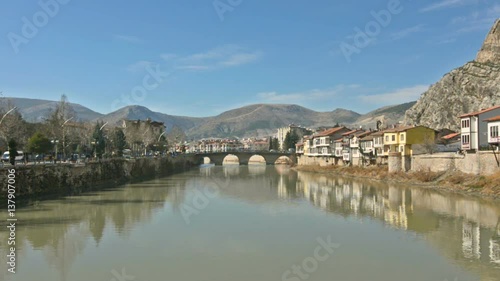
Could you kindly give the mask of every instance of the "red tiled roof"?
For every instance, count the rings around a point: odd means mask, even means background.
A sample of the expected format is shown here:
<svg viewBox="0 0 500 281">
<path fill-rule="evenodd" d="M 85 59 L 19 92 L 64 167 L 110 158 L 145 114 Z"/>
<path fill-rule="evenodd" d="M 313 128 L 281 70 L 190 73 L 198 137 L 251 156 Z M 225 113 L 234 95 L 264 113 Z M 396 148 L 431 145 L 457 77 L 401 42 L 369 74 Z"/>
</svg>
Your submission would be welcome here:
<svg viewBox="0 0 500 281">
<path fill-rule="evenodd" d="M 360 130 L 353 130 L 348 132 L 347 132 L 343 134 L 342 135 L 342 136 L 346 136 L 350 135 L 359 131 Z"/>
<path fill-rule="evenodd" d="M 449 134 L 447 135 L 442 137 L 442 139 L 446 139 L 447 140 L 452 139 L 460 135 L 462 133 L 451 133 L 453 134 Z"/>
<path fill-rule="evenodd" d="M 484 109 L 480 111 L 470 113 L 459 116 L 461 118 L 475 116 L 491 111 L 496 109 L 500 109 L 500 105 L 498 105 L 493 107 L 485 109 Z"/>
<path fill-rule="evenodd" d="M 371 141 L 373 140 L 375 136 L 372 134 L 373 135 L 369 135 L 364 137 L 359 140 L 361 141 Z"/>
<path fill-rule="evenodd" d="M 373 132 L 371 131 L 366 131 L 364 132 L 360 132 L 359 134 L 355 135 L 359 138 L 365 137 L 371 134 Z"/>
<path fill-rule="evenodd" d="M 500 115 L 497 116 L 493 117 L 483 120 L 486 122 L 489 122 L 500 121 Z"/>
<path fill-rule="evenodd" d="M 328 136 L 338 132 L 339 131 L 343 129 L 345 129 L 345 127 L 334 127 L 336 128 L 332 128 L 324 131 L 317 134 L 316 136 Z"/>
</svg>

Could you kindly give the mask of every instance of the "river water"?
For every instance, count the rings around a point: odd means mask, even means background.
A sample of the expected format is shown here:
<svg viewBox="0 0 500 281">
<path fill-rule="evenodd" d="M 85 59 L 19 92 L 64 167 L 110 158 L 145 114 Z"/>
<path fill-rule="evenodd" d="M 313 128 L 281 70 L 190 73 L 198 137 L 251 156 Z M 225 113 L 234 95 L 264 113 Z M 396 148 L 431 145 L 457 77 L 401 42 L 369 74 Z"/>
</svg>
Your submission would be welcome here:
<svg viewBox="0 0 500 281">
<path fill-rule="evenodd" d="M 500 280 L 500 206 L 497 202 L 415 187 L 362 180 L 349 179 L 294 171 L 285 166 L 250 165 L 244 166 L 204 167 L 164 178 L 121 186 L 98 192 L 37 203 L 17 211 L 18 225 L 16 230 L 17 254 L 16 274 L 7 273 L 6 259 L 8 231 L 4 228 L 0 230 L 0 280 L 85 281 L 226 281 L 318 280 L 361 281 L 425 281 Z M 5 221 L 5 213 L 2 209 L 1 219 Z"/>
</svg>

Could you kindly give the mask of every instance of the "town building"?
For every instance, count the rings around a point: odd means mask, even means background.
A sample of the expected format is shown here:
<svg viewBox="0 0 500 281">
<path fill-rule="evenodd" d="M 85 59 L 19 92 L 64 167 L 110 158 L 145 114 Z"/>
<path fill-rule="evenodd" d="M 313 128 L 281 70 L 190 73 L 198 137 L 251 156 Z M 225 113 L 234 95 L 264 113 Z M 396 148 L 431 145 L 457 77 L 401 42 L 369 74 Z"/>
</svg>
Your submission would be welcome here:
<svg viewBox="0 0 500 281">
<path fill-rule="evenodd" d="M 343 160 L 345 164 L 352 163 L 352 157 L 351 138 L 353 138 L 355 134 L 360 132 L 362 130 L 357 129 L 355 130 L 351 130 L 346 132 L 341 135 L 342 141 L 342 148 L 343 146 L 342 155 L 342 160 Z"/>
<path fill-rule="evenodd" d="M 298 139 L 300 139 L 307 135 L 311 135 L 314 131 L 310 129 L 292 124 L 291 125 L 281 128 L 279 128 L 276 137 L 278 139 L 279 145 L 279 149 L 281 150 L 285 150 L 285 146 L 284 144 L 286 136 L 290 133 L 291 134 L 295 133 L 298 137 Z"/>
<path fill-rule="evenodd" d="M 403 156 L 412 156 L 415 152 L 424 153 L 433 151 L 424 151 L 427 150 L 432 150 L 436 143 L 436 131 L 430 128 L 423 126 L 404 126 L 400 127 L 397 127 L 393 129 L 384 130 L 384 156 L 391 152 L 399 152 Z"/>
<path fill-rule="evenodd" d="M 488 137 L 488 143 L 491 145 L 496 146 L 497 150 L 499 149 L 500 143 L 499 128 L 500 130 L 500 115 L 494 117 L 486 119 L 485 122 L 487 122 L 488 129 L 487 133 Z"/>
<path fill-rule="evenodd" d="M 347 127 L 334 127 L 315 134 L 311 137 L 307 139 L 309 140 L 307 155 L 316 156 L 333 156 L 335 152 L 334 140 L 342 136 L 343 133 L 350 131 Z"/>
<path fill-rule="evenodd" d="M 479 111 L 466 114 L 460 116 L 461 122 L 461 148 L 468 151 L 473 150 L 477 151 L 482 148 L 487 148 L 489 145 L 488 124 L 491 123 L 486 121 L 496 116 L 500 115 L 500 105 L 496 106 Z"/>
</svg>

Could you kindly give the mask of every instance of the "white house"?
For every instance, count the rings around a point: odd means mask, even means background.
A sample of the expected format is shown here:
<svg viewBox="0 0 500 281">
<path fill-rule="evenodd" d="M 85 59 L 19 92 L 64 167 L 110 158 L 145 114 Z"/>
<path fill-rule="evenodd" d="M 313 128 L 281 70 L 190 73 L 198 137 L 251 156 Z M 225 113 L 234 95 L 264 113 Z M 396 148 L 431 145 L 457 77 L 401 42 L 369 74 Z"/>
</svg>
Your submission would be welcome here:
<svg viewBox="0 0 500 281">
<path fill-rule="evenodd" d="M 493 107 L 476 112 L 468 113 L 460 116 L 461 122 L 461 146 L 462 150 L 478 150 L 482 147 L 487 147 L 489 143 L 488 122 L 484 122 L 488 119 L 500 115 L 500 105 Z"/>
</svg>

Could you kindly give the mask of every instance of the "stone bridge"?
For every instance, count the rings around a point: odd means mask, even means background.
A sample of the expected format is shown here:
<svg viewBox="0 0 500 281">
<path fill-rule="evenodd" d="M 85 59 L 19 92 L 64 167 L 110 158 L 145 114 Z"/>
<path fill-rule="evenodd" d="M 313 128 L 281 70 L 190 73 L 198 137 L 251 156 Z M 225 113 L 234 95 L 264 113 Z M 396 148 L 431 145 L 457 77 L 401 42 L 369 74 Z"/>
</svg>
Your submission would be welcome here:
<svg viewBox="0 0 500 281">
<path fill-rule="evenodd" d="M 268 165 L 274 165 L 279 158 L 284 156 L 288 158 L 290 162 L 295 163 L 297 162 L 296 155 L 291 153 L 271 152 L 266 151 L 262 152 L 245 152 L 226 152 L 204 153 L 198 153 L 194 155 L 195 162 L 202 164 L 204 163 L 204 158 L 206 157 L 210 159 L 210 163 L 217 165 L 222 165 L 225 159 L 228 155 L 232 155 L 237 157 L 240 165 L 248 165 L 250 158 L 254 156 L 262 156 Z"/>
</svg>

